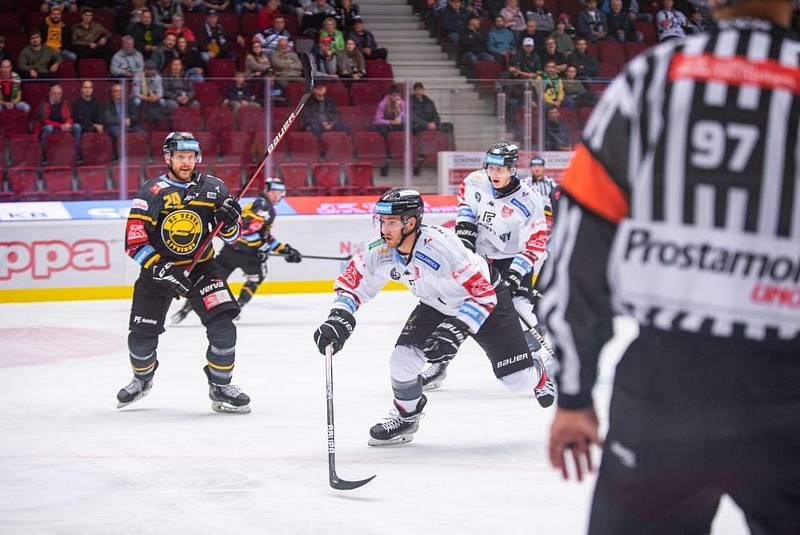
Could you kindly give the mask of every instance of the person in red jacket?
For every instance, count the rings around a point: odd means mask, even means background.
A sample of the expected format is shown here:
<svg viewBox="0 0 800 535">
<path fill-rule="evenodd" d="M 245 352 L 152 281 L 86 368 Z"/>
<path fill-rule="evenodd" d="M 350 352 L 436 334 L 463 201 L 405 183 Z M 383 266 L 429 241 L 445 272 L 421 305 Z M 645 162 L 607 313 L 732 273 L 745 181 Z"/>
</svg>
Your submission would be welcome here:
<svg viewBox="0 0 800 535">
<path fill-rule="evenodd" d="M 51 133 L 58 132 L 71 132 L 75 139 L 76 152 L 80 144 L 81 128 L 80 124 L 74 122 L 72 118 L 69 106 L 63 101 L 63 91 L 60 85 L 56 84 L 50 88 L 48 99 L 40 104 L 38 112 L 39 126 L 39 131 L 41 135 L 41 140 L 43 151 L 46 144 L 46 139 Z"/>
</svg>

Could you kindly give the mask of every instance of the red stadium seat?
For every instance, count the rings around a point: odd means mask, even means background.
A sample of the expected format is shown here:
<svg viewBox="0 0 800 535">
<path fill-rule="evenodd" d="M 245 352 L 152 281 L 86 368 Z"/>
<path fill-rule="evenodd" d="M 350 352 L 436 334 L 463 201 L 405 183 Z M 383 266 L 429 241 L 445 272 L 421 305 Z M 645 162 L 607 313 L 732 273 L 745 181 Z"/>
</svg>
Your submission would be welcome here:
<svg viewBox="0 0 800 535">
<path fill-rule="evenodd" d="M 608 40 L 602 40 L 597 43 L 599 56 L 598 60 L 603 63 L 609 63 L 621 67 L 625 62 L 625 52 L 622 44 L 616 41 Z"/>
<path fill-rule="evenodd" d="M 14 199 L 21 200 L 37 200 L 46 198 L 47 194 L 38 191 L 37 181 L 38 177 L 37 169 L 33 167 L 16 167 L 18 168 L 9 169 L 8 174 L 9 186 Z"/>
<path fill-rule="evenodd" d="M 349 92 L 346 86 L 340 83 L 327 83 L 327 94 L 336 105 L 338 107 L 349 106 Z"/>
<path fill-rule="evenodd" d="M 266 164 L 253 181 L 247 192 L 259 192 L 263 190 L 265 182 L 265 178 L 267 175 Z M 251 177 L 256 170 L 260 162 L 258 164 L 254 163 L 248 165 L 246 175 L 244 180 L 245 184 Z"/>
<path fill-rule="evenodd" d="M 349 106 L 344 106 L 339 108 L 340 120 L 350 128 L 352 132 L 368 130 L 371 126 L 373 113 L 376 106 L 371 104 L 369 107 Z"/>
<path fill-rule="evenodd" d="M 281 176 L 287 188 L 287 192 L 291 194 L 300 195 L 305 194 L 311 189 L 307 187 L 308 164 L 304 163 L 282 163 L 279 166 Z"/>
<path fill-rule="evenodd" d="M 219 85 L 214 82 L 194 82 L 195 98 L 204 110 L 208 107 L 217 106 L 221 103 L 221 94 Z"/>
<path fill-rule="evenodd" d="M 585 126 L 588 121 L 590 116 L 594 109 L 594 107 L 579 107 L 578 110 L 578 119 L 581 130 Z"/>
<path fill-rule="evenodd" d="M 499 77 L 503 70 L 503 68 L 499 62 L 495 61 L 487 61 L 481 60 L 476 63 L 474 68 L 476 79 L 480 80 L 479 89 L 493 89 L 495 82 Z"/>
<path fill-rule="evenodd" d="M 161 164 L 163 152 L 163 143 L 170 131 L 152 131 L 150 134 L 149 144 L 151 159 L 152 162 Z"/>
<path fill-rule="evenodd" d="M 185 131 L 192 132 L 204 130 L 202 118 L 199 110 L 191 108 L 177 108 L 172 111 L 171 122 L 172 120 L 172 129 L 175 131 Z"/>
<path fill-rule="evenodd" d="M 73 171 L 72 167 L 58 166 L 52 167 L 44 167 L 42 171 L 44 190 L 48 192 L 49 198 L 60 200 L 76 200 L 81 199 L 83 195 L 81 191 L 76 191 L 73 185 Z"/>
<path fill-rule="evenodd" d="M 388 186 L 375 186 L 374 181 L 373 168 L 371 163 L 367 162 L 350 162 L 345 165 L 345 176 L 347 193 L 352 195 L 356 194 L 361 195 L 379 195 L 388 189 Z"/>
<path fill-rule="evenodd" d="M 384 164 L 386 159 L 385 142 L 381 135 L 373 131 L 365 131 L 354 133 L 354 146 L 356 155 L 358 160 L 374 163 Z"/>
<path fill-rule="evenodd" d="M 149 144 L 147 135 L 143 132 L 126 132 L 126 146 L 125 148 L 128 164 L 144 164 L 148 162 L 148 148 Z M 161 149 L 159 145 L 159 151 L 154 155 L 161 156 Z M 159 138 L 159 142 L 163 143 L 163 138 Z"/>
<path fill-rule="evenodd" d="M 239 21 L 235 13 L 219 13 L 218 20 L 224 31 L 224 35 L 228 36 L 228 39 L 233 40 L 239 33 Z"/>
<path fill-rule="evenodd" d="M 9 168 L 20 167 L 38 167 L 41 162 L 41 157 L 40 144 L 35 136 L 31 135 L 14 135 L 9 140 Z"/>
<path fill-rule="evenodd" d="M 65 166 L 74 166 L 76 161 L 75 139 L 71 133 L 57 132 L 47 136 L 44 148 L 45 150 L 45 158 L 48 165 Z"/>
<path fill-rule="evenodd" d="M 109 78 L 109 72 L 106 63 L 103 59 L 89 58 L 84 58 L 79 61 L 78 66 L 78 77 L 81 79 L 96 79 Z"/>
<path fill-rule="evenodd" d="M 620 66 L 616 64 L 604 63 L 599 63 L 597 77 L 600 78 L 606 78 L 610 79 L 615 77 L 620 71 Z"/>
<path fill-rule="evenodd" d="M 321 135 L 322 149 L 322 153 L 326 161 L 333 162 L 339 162 L 344 163 L 353 160 L 353 145 L 352 140 L 348 134 L 344 132 L 325 132 Z"/>
<path fill-rule="evenodd" d="M 644 38 L 644 43 L 650 46 L 658 43 L 658 37 L 656 28 L 653 22 L 645 21 L 635 21 L 634 24 L 635 29 L 643 34 Z"/>
<path fill-rule="evenodd" d="M 286 90 L 285 95 L 288 105 L 292 108 L 297 105 L 303 93 L 304 93 L 305 87 L 303 82 L 293 82 L 288 83 Z"/>
<path fill-rule="evenodd" d="M 226 106 L 211 106 L 204 109 L 203 114 L 204 119 L 207 130 L 215 132 L 221 132 L 234 130 L 234 118 L 232 110 Z M 253 113 L 244 112 L 239 115 L 258 115 Z"/>
<path fill-rule="evenodd" d="M 23 82 L 22 89 L 23 100 L 31 106 L 31 113 L 34 117 L 39 109 L 39 105 L 48 98 L 49 88 L 49 84 L 38 82 Z"/>
<path fill-rule="evenodd" d="M 217 161 L 219 151 L 217 135 L 213 132 L 205 131 L 192 132 L 200 145 L 203 156 L 203 164 L 212 164 Z"/>
<path fill-rule="evenodd" d="M 639 54 L 646 50 L 650 46 L 643 42 L 625 42 L 624 47 L 627 61 L 629 61 Z"/>
<path fill-rule="evenodd" d="M 22 19 L 18 14 L 14 13 L 4 12 L 0 18 L 0 35 L 20 34 L 24 33 L 23 30 Z"/>
<path fill-rule="evenodd" d="M 319 161 L 320 155 L 319 143 L 316 135 L 310 132 L 291 132 L 287 134 L 286 142 L 288 145 L 288 150 L 291 161 L 296 162 L 302 162 L 313 163 Z"/>
<path fill-rule="evenodd" d="M 77 175 L 80 188 L 88 195 L 95 199 L 113 199 L 116 195 L 115 191 L 109 188 L 107 183 L 108 173 L 108 166 L 94 165 L 88 166 L 79 166 L 77 169 Z"/>
<path fill-rule="evenodd" d="M 241 164 L 236 163 L 234 164 L 215 164 L 210 174 L 219 178 L 225 183 L 232 195 L 241 189 L 242 184 L 241 180 L 242 168 Z"/>
<path fill-rule="evenodd" d="M 19 135 L 25 135 L 30 133 L 28 114 L 18 109 L 13 109 L 9 110 L 5 109 L 0 112 L 0 134 L 7 140 L 10 136 Z"/>
<path fill-rule="evenodd" d="M 245 36 L 251 36 L 258 32 L 262 30 L 259 25 L 258 20 L 259 13 L 242 13 L 240 16 L 240 33 Z"/>
<path fill-rule="evenodd" d="M 279 131 L 292 112 L 294 108 L 287 108 L 273 107 L 272 124 L 273 136 L 278 131 Z M 295 120 L 288 132 L 300 130 L 301 120 Z"/>
<path fill-rule="evenodd" d="M 381 87 L 377 84 L 370 82 L 359 82 L 351 85 L 350 92 L 350 100 L 353 105 L 361 106 L 370 105 L 377 105 L 383 97 Z"/>
<path fill-rule="evenodd" d="M 82 81 L 76 80 L 64 80 L 60 82 L 63 93 L 63 101 L 70 105 L 76 101 L 80 96 L 80 92 Z M 59 76 L 61 76 L 61 72 L 59 71 Z"/>
<path fill-rule="evenodd" d="M 382 92 L 386 92 L 393 83 L 394 78 L 392 66 L 388 61 L 382 60 L 365 60 L 366 74 L 366 78 L 377 84 L 381 87 Z"/>
<path fill-rule="evenodd" d="M 388 137 L 388 154 L 394 165 L 401 165 L 404 160 L 404 151 L 406 146 L 405 133 L 400 131 L 389 132 Z M 418 153 L 418 147 L 413 135 L 411 139 L 412 151 L 412 158 L 415 159 Z"/>
<path fill-rule="evenodd" d="M 236 70 L 235 60 L 231 59 L 217 58 L 212 58 L 209 62 L 209 69 L 208 76 L 211 78 L 224 78 L 229 79 L 234 77 Z"/>
<path fill-rule="evenodd" d="M 113 159 L 112 140 L 110 136 L 106 133 L 88 132 L 81 135 L 80 150 L 83 165 L 107 165 L 111 163 Z"/>
<path fill-rule="evenodd" d="M 223 132 L 220 145 L 221 159 L 227 163 L 249 163 L 252 158 L 252 134 L 248 132 Z"/>
<path fill-rule="evenodd" d="M 243 113 L 239 113 L 236 119 L 238 124 L 238 130 L 249 132 L 263 132 L 265 128 L 265 116 L 263 111 L 259 109 L 258 113 L 247 112 Z"/>
<path fill-rule="evenodd" d="M 438 152 L 449 150 L 449 139 L 447 134 L 439 131 L 424 131 L 419 134 L 419 153 L 424 155 L 424 165 L 436 165 L 438 161 Z"/>
<path fill-rule="evenodd" d="M 131 164 L 124 167 L 127 171 L 127 188 L 128 197 L 132 197 L 138 190 L 141 185 L 141 172 L 144 166 L 135 164 Z M 114 165 L 111 169 L 111 189 L 114 193 L 118 197 L 121 181 L 121 175 L 122 167 L 119 165 Z"/>
<path fill-rule="evenodd" d="M 326 195 L 334 195 L 341 192 L 340 172 L 340 167 L 339 163 L 317 163 L 312 165 L 312 182 L 317 192 Z"/>
<path fill-rule="evenodd" d="M 273 168 L 277 168 L 278 165 L 288 160 L 288 143 L 284 140 L 277 145 L 270 156 Z M 255 140 L 253 146 L 253 150 L 257 160 L 263 158 L 266 153 L 267 144 L 271 141 L 271 138 L 267 139 L 263 131 L 255 134 Z"/>
</svg>

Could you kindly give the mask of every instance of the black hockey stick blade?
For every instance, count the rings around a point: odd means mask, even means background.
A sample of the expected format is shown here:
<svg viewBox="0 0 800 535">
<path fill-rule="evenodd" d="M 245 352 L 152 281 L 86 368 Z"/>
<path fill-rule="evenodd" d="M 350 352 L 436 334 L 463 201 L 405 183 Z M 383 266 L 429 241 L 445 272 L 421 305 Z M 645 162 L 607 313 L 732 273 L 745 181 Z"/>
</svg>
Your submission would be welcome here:
<svg viewBox="0 0 800 535">
<path fill-rule="evenodd" d="M 368 483 L 374 479 L 377 475 L 374 475 L 366 479 L 357 481 L 348 481 L 340 479 L 335 473 L 330 475 L 330 486 L 337 490 L 352 490 L 360 487 Z"/>
<path fill-rule="evenodd" d="M 298 55 L 300 60 L 302 69 L 305 87 L 304 88 L 304 93 L 306 94 L 311 93 L 314 87 L 315 82 L 313 76 L 313 69 L 310 57 L 308 53 L 302 53 Z"/>
<path fill-rule="evenodd" d="M 352 255 L 337 257 L 339 256 L 329 256 L 309 255 L 301 254 L 303 259 L 323 260 L 344 261 L 348 261 L 352 259 Z M 280 253 L 269 252 L 269 256 L 280 257 L 284 257 L 288 255 Z"/>
</svg>

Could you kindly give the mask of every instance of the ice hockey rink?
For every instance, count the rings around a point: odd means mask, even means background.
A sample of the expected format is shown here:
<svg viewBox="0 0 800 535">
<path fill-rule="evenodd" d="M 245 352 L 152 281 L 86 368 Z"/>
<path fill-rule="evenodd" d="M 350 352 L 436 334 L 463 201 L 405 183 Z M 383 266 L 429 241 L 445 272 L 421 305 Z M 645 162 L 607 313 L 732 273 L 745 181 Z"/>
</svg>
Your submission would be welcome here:
<svg viewBox="0 0 800 535">
<path fill-rule="evenodd" d="M 541 410 L 534 399 L 509 394 L 496 380 L 474 341 L 467 342 L 450 368 L 444 387 L 430 394 L 426 414 L 412 443 L 399 447 L 367 447 L 368 429 L 392 408 L 387 361 L 395 339 L 415 300 L 408 292 L 386 292 L 359 310 L 357 330 L 334 361 L 337 471 L 343 479 L 378 478 L 360 489 L 340 492 L 329 488 L 327 468 L 324 358 L 318 354 L 311 333 L 327 313 L 332 296 L 320 294 L 256 296 L 239 321 L 235 381 L 253 398 L 251 415 L 212 413 L 203 367 L 206 343 L 203 329 L 195 315 L 163 334 L 158 351 L 160 364 L 150 396 L 124 409 L 117 411 L 115 393 L 130 380 L 126 341 L 129 300 L 111 300 L 0 305 L 0 326 L 3 410 L 0 414 L 0 533 L 5 534 L 382 534 L 584 534 L 594 479 L 582 484 L 564 482 L 546 461 L 546 438 L 554 409 Z M 634 329 L 624 321 L 617 323 L 622 339 L 607 346 L 597 397 L 601 419 L 605 420 L 613 362 Z M 719 535 L 747 533 L 742 514 L 725 498 L 712 530 Z"/>
</svg>

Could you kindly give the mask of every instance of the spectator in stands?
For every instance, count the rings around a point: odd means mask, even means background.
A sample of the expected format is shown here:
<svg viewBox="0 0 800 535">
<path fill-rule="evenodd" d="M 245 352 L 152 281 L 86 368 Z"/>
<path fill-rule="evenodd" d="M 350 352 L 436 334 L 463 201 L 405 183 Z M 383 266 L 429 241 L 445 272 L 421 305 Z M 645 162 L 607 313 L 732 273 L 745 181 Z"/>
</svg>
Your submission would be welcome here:
<svg viewBox="0 0 800 535">
<path fill-rule="evenodd" d="M 479 61 L 490 61 L 494 60 L 494 56 L 487 51 L 486 44 L 486 38 L 480 30 L 480 17 L 476 15 L 471 15 L 468 21 L 467 28 L 461 37 L 459 42 L 460 50 L 460 58 L 461 64 L 467 66 L 470 70 L 473 77 L 474 71 L 475 64 Z"/>
<path fill-rule="evenodd" d="M 569 65 L 566 70 L 566 77 L 563 81 L 564 87 L 564 105 L 571 108 L 590 106 L 596 105 L 597 98 L 595 94 L 587 89 L 581 81 L 577 77 L 577 70 L 575 66 Z"/>
<path fill-rule="evenodd" d="M 353 30 L 348 37 L 353 39 L 361 52 L 363 53 L 365 60 L 387 60 L 387 50 L 384 48 L 379 48 L 372 33 L 365 29 L 365 25 L 364 21 L 360 16 L 354 19 Z"/>
<path fill-rule="evenodd" d="M 130 34 L 134 39 L 136 49 L 142 54 L 145 59 L 150 59 L 155 51 L 163 40 L 164 31 L 162 27 L 153 21 L 153 13 L 148 9 L 141 11 L 141 18 L 140 22 L 133 24 L 130 29 Z"/>
<path fill-rule="evenodd" d="M 111 87 L 111 100 L 105 106 L 101 117 L 102 125 L 115 141 L 114 146 L 116 151 L 117 141 L 122 127 L 121 120 L 123 113 L 122 84 L 118 82 L 114 82 Z M 124 124 L 127 132 L 140 131 L 136 124 L 136 118 L 135 107 L 131 106 L 126 106 L 124 118 Z"/>
<path fill-rule="evenodd" d="M 468 11 L 462 7 L 462 0 L 448 0 L 448 6 L 441 11 L 441 21 L 442 33 L 448 37 L 453 42 L 458 44 L 461 35 L 466 29 L 469 15 Z"/>
<path fill-rule="evenodd" d="M 0 61 L 7 60 L 11 61 L 12 59 L 11 55 L 6 48 L 6 40 L 5 36 L 0 35 Z"/>
<path fill-rule="evenodd" d="M 194 98 L 195 94 L 193 81 L 185 75 L 184 67 L 181 60 L 178 58 L 172 60 L 168 65 L 163 81 L 163 94 L 166 104 L 169 109 L 184 108 L 190 108 L 199 109 L 201 104 Z"/>
<path fill-rule="evenodd" d="M 187 76 L 193 80 L 201 82 L 204 80 L 204 74 L 205 64 L 199 52 L 193 47 L 190 44 L 186 37 L 182 36 L 176 40 L 176 47 L 178 55 L 182 62 Z M 169 65 L 169 61 L 165 61 L 164 69 Z"/>
<path fill-rule="evenodd" d="M 47 136 L 55 132 L 71 132 L 75 139 L 76 152 L 80 144 L 81 126 L 73 121 L 69 107 L 63 100 L 63 91 L 60 85 L 54 84 L 50 88 L 48 99 L 40 103 L 37 116 L 40 128 L 42 148 L 44 150 Z"/>
<path fill-rule="evenodd" d="M 274 53 L 278 48 L 278 42 L 280 38 L 285 38 L 287 42 L 287 47 L 292 48 L 291 37 L 289 33 L 285 28 L 286 20 L 283 15 L 277 15 L 274 19 L 272 28 L 267 29 L 259 33 L 254 37 L 259 40 L 262 46 L 268 55 Z"/>
<path fill-rule="evenodd" d="M 228 11 L 231 5 L 231 0 L 203 0 L 204 7 L 206 12 L 209 12 L 210 10 L 214 10 L 218 12 L 223 12 Z"/>
<path fill-rule="evenodd" d="M 696 34 L 706 32 L 710 26 L 710 22 L 704 18 L 702 11 L 697 8 L 688 19 L 687 25 L 685 29 L 687 34 Z"/>
<path fill-rule="evenodd" d="M 72 13 L 76 13 L 78 9 L 78 2 L 75 0 L 42 0 L 40 7 L 40 11 L 43 13 L 47 13 L 55 7 L 60 7 L 64 10 L 68 11 Z"/>
<path fill-rule="evenodd" d="M 556 63 L 549 59 L 544 66 L 544 71 L 541 75 L 543 92 L 543 99 L 546 104 L 555 107 L 560 107 L 564 101 L 565 95 L 564 88 L 564 84 L 560 77 L 556 67 Z"/>
<path fill-rule="evenodd" d="M 556 50 L 567 58 L 571 55 L 574 50 L 574 42 L 572 37 L 565 32 L 569 21 L 563 18 L 559 18 L 556 23 L 556 30 L 548 36 L 556 41 Z"/>
<path fill-rule="evenodd" d="M 71 112 L 73 120 L 76 124 L 80 125 L 81 133 L 90 132 L 97 132 L 101 133 L 105 130 L 102 121 L 102 109 L 100 103 L 94 98 L 93 93 L 94 89 L 93 82 L 89 80 L 82 81 L 79 97 L 72 104 Z"/>
<path fill-rule="evenodd" d="M 166 28 L 165 34 L 173 34 L 179 38 L 184 36 L 193 47 L 196 42 L 196 38 L 192 30 L 185 26 L 185 21 L 183 16 L 177 15 L 172 16 L 172 24 Z M 158 39 L 153 42 L 157 43 Z"/>
<path fill-rule="evenodd" d="M 141 14 L 143 10 L 149 10 L 148 4 L 147 0 L 128 0 L 122 9 L 122 13 L 117 26 L 122 32 L 129 31 L 133 25 L 141 21 Z"/>
<path fill-rule="evenodd" d="M 257 78 L 271 75 L 273 72 L 270 60 L 263 48 L 260 41 L 254 37 L 251 41 L 251 46 L 245 58 L 245 78 Z"/>
<path fill-rule="evenodd" d="M 314 86 L 312 96 L 307 102 L 302 113 L 302 122 L 304 130 L 312 132 L 319 137 L 325 132 L 332 132 L 336 131 L 350 133 L 350 128 L 344 123 L 340 122 L 340 117 L 338 109 L 335 103 L 327 94 L 327 86 L 324 84 L 319 84 Z"/>
<path fill-rule="evenodd" d="M 91 58 L 103 59 L 108 63 L 113 52 L 108 44 L 112 33 L 101 24 L 93 20 L 94 13 L 91 8 L 85 6 L 80 8 L 80 21 L 71 28 L 71 48 L 80 59 Z"/>
<path fill-rule="evenodd" d="M 300 0 L 300 6 L 297 10 L 297 14 L 298 18 L 301 22 L 301 27 L 299 33 L 306 35 L 315 35 L 322 27 L 324 19 L 335 15 L 335 10 L 333 6 L 333 1 L 329 2 L 326 0 Z"/>
<path fill-rule="evenodd" d="M 264 5 L 264 0 L 234 0 L 234 12 L 239 16 L 243 13 L 258 13 L 263 9 Z"/>
<path fill-rule="evenodd" d="M 567 64 L 567 58 L 562 53 L 558 52 L 555 38 L 549 37 L 545 41 L 545 50 L 539 53 L 541 64 L 545 66 L 548 61 L 552 61 L 556 64 L 557 72 L 561 73 L 566 70 Z"/>
<path fill-rule="evenodd" d="M 134 46 L 134 38 L 128 34 L 122 37 L 122 48 L 114 54 L 111 61 L 110 70 L 110 74 L 115 77 L 133 78 L 136 73 L 141 71 L 144 67 L 144 60 L 143 56 Z"/>
<path fill-rule="evenodd" d="M 202 0 L 180 0 L 181 6 L 184 13 L 195 12 L 204 12 L 205 8 Z"/>
<path fill-rule="evenodd" d="M 519 35 L 517 42 L 517 47 L 521 48 L 524 39 L 529 38 L 533 40 L 534 44 L 534 49 L 537 53 L 544 50 L 545 46 L 545 40 L 548 36 L 546 33 L 538 31 L 535 19 L 529 18 L 526 22 L 526 28 Z"/>
<path fill-rule="evenodd" d="M 335 14 L 335 10 L 333 6 L 326 0 L 313 0 L 310 5 L 305 14 L 316 15 L 321 15 L 325 17 L 334 16 Z"/>
<path fill-rule="evenodd" d="M 39 79 L 48 79 L 53 78 L 60 67 L 62 60 L 58 52 L 47 46 L 42 44 L 41 34 L 37 29 L 29 33 L 29 45 L 20 52 L 18 59 L 18 69 L 24 78 Z"/>
<path fill-rule="evenodd" d="M 635 30 L 632 20 L 629 13 L 623 10 L 623 4 L 622 0 L 610 0 L 610 12 L 607 16 L 608 26 L 608 35 L 610 39 L 616 40 L 622 43 L 626 41 L 643 41 L 643 34 Z"/>
<path fill-rule="evenodd" d="M 597 0 L 586 0 L 585 7 L 578 16 L 577 27 L 578 35 L 586 38 L 594 42 L 605 39 L 608 33 L 608 23 L 605 13 L 597 7 Z"/>
<path fill-rule="evenodd" d="M 569 128 L 565 123 L 561 121 L 561 115 L 558 107 L 551 106 L 547 108 L 547 118 L 545 124 L 545 150 L 552 151 L 571 151 L 573 145 Z"/>
<path fill-rule="evenodd" d="M 355 18 L 359 16 L 359 8 L 357 5 L 353 5 L 352 0 L 340 0 L 339 5 L 335 10 L 334 18 L 335 18 L 339 29 L 344 32 L 348 32 L 352 30 Z"/>
<path fill-rule="evenodd" d="M 150 9 L 152 10 L 153 21 L 160 26 L 168 26 L 172 20 L 172 16 L 176 14 L 183 17 L 184 15 L 182 6 L 178 0 L 158 0 L 153 2 Z"/>
<path fill-rule="evenodd" d="M 494 27 L 489 31 L 487 39 L 487 49 L 502 65 L 506 66 L 515 50 L 515 38 L 513 33 L 509 29 L 505 28 L 505 19 L 499 15 L 494 20 Z"/>
<path fill-rule="evenodd" d="M 656 25 L 659 41 L 664 41 L 677 38 L 682 38 L 686 36 L 685 28 L 688 26 L 688 20 L 684 13 L 673 9 L 674 4 L 673 0 L 663 0 L 663 8 L 656 15 Z"/>
<path fill-rule="evenodd" d="M 333 39 L 329 37 L 323 37 L 320 41 L 315 51 L 313 65 L 315 77 L 324 78 L 338 78 L 337 70 L 337 57 L 331 49 Z"/>
<path fill-rule="evenodd" d="M 322 28 L 318 35 L 318 43 L 321 43 L 325 39 L 329 39 L 329 45 L 331 53 L 335 53 L 344 48 L 345 44 L 344 35 L 340 30 L 336 28 L 336 20 L 332 17 L 328 17 L 324 19 Z"/>
<path fill-rule="evenodd" d="M 542 69 L 541 62 L 539 56 L 535 51 L 534 42 L 532 38 L 528 37 L 523 40 L 521 48 L 516 51 L 511 58 L 508 69 L 509 76 L 513 79 L 520 80 L 533 80 L 538 78 Z"/>
<path fill-rule="evenodd" d="M 526 29 L 526 18 L 519 6 L 518 0 L 505 0 L 505 7 L 500 11 L 500 15 L 504 18 L 506 27 L 518 35 Z"/>
<path fill-rule="evenodd" d="M 412 132 L 417 133 L 424 131 L 441 131 L 445 133 L 450 133 L 453 129 L 452 123 L 442 122 L 437 110 L 435 104 L 429 97 L 425 95 L 425 89 L 422 82 L 415 82 L 413 86 L 413 92 L 411 97 L 410 108 L 412 124 Z"/>
<path fill-rule="evenodd" d="M 628 14 L 629 17 L 632 22 L 639 20 L 651 22 L 654 19 L 650 13 L 640 13 L 640 6 L 638 0 L 624 0 L 622 11 Z M 603 0 L 599 3 L 601 8 L 608 16 L 611 12 L 610 0 Z"/>
<path fill-rule="evenodd" d="M 597 76 L 599 66 L 595 58 L 588 54 L 587 50 L 588 48 L 587 40 L 584 38 L 577 38 L 575 42 L 575 51 L 570 56 L 568 60 L 568 65 L 576 67 L 577 75 L 576 79 L 583 80 L 589 80 Z"/>
<path fill-rule="evenodd" d="M 245 72 L 236 72 L 233 80 L 228 85 L 226 89 L 223 105 L 229 107 L 233 110 L 234 114 L 238 115 L 240 109 L 255 108 L 259 108 L 260 106 L 253 93 L 252 89 L 246 80 Z"/>
<path fill-rule="evenodd" d="M 302 79 L 302 67 L 298 55 L 289 48 L 289 42 L 287 37 L 278 37 L 277 50 L 270 55 L 270 59 L 275 75 L 276 84 L 285 90 L 288 84 L 291 79 Z"/>
<path fill-rule="evenodd" d="M 177 38 L 172 34 L 168 34 L 164 36 L 161 45 L 153 53 L 150 58 L 155 62 L 157 70 L 162 71 L 172 59 L 179 57 L 179 54 L 176 46 L 177 42 Z"/>
<path fill-rule="evenodd" d="M 345 49 L 337 52 L 337 73 L 340 78 L 351 79 L 359 79 L 364 77 L 366 73 L 365 62 L 363 54 L 358 48 L 354 40 L 348 37 L 345 44 Z"/>
<path fill-rule="evenodd" d="M 22 111 L 26 114 L 30 111 L 30 105 L 22 100 L 22 91 L 21 76 L 12 70 L 12 62 L 8 59 L 3 59 L 0 63 L 0 113 L 6 110 L 16 109 Z"/>
<path fill-rule="evenodd" d="M 547 10 L 544 5 L 544 0 L 534 0 L 533 5 L 527 13 L 527 18 L 535 20 L 538 31 L 540 31 L 547 35 L 555 29 L 555 19 L 552 13 Z"/>
<path fill-rule="evenodd" d="M 388 138 L 388 132 L 402 130 L 405 118 L 405 103 L 402 98 L 398 85 L 391 85 L 387 93 L 379 103 L 374 115 L 373 124 L 376 131 L 381 134 L 384 138 Z"/>
<path fill-rule="evenodd" d="M 156 69 L 155 63 L 151 60 L 147 60 L 144 65 L 144 69 L 134 76 L 132 93 L 133 95 L 132 101 L 134 112 L 141 110 L 144 119 L 148 122 L 159 122 L 166 119 L 166 103 L 164 99 L 164 92 L 163 81 Z"/>
<path fill-rule="evenodd" d="M 280 0 L 267 0 L 266 5 L 259 12 L 257 20 L 257 27 L 260 29 L 265 30 L 274 26 L 274 18 L 280 15 L 282 16 L 280 12 Z"/>
<path fill-rule="evenodd" d="M 64 48 L 67 43 L 67 38 L 66 25 L 62 19 L 63 7 L 56 5 L 50 10 L 50 14 L 46 16 L 39 27 L 39 31 L 44 37 L 44 44 L 54 49 L 60 54 L 62 59 L 74 61 L 78 58 L 74 53 Z"/>
<path fill-rule="evenodd" d="M 206 62 L 214 58 L 229 58 L 233 52 L 233 43 L 225 33 L 222 26 L 219 22 L 219 17 L 218 12 L 212 9 L 207 12 L 205 22 L 199 36 L 199 47 L 201 51 L 201 55 Z M 243 46 L 243 38 L 237 35 L 237 39 Z"/>
</svg>

